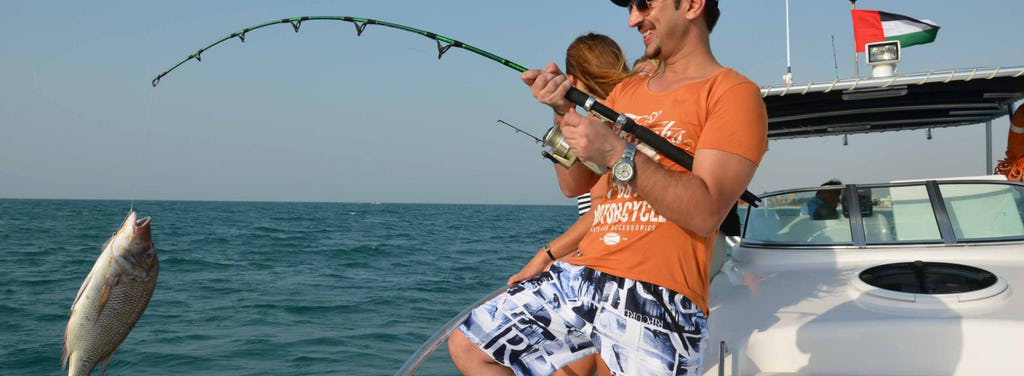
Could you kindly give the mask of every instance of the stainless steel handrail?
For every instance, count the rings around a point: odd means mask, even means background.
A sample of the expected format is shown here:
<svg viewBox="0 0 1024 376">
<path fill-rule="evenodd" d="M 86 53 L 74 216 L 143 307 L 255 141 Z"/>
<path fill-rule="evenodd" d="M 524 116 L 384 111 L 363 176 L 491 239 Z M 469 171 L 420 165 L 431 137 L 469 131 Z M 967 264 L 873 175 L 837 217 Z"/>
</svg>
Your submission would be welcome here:
<svg viewBox="0 0 1024 376">
<path fill-rule="evenodd" d="M 468 316 L 477 306 L 492 299 L 507 290 L 507 287 L 502 287 L 477 301 L 461 312 L 449 321 L 432 335 L 403 365 L 395 374 L 397 376 L 405 376 L 414 375 L 430 356 L 435 351 L 446 341 L 451 334 Z"/>
<path fill-rule="evenodd" d="M 725 362 L 726 356 L 728 349 L 724 340 L 720 342 L 719 356 L 718 371 L 718 376 L 725 376 Z"/>
<path fill-rule="evenodd" d="M 879 88 L 895 85 L 920 85 L 933 82 L 967 81 L 1003 77 L 1017 77 L 1024 76 L 1024 67 L 1019 66 L 1015 67 L 1007 67 L 975 68 L 944 70 L 935 70 L 927 72 L 899 75 L 891 77 L 861 77 L 846 79 L 839 79 L 829 82 L 813 82 L 805 84 L 788 84 L 784 86 L 769 86 L 761 88 L 761 96 L 782 96 L 794 92 L 802 94 L 821 92 L 829 92 L 835 90 L 843 91 L 847 90 Z"/>
</svg>

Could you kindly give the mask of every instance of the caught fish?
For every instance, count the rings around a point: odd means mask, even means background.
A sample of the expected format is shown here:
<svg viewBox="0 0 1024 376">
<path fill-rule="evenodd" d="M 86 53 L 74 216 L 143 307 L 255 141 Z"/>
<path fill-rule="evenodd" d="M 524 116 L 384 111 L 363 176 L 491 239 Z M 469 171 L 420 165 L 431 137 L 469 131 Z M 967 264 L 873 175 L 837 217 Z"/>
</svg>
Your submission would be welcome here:
<svg viewBox="0 0 1024 376">
<path fill-rule="evenodd" d="M 88 376 L 98 364 L 104 369 L 117 348 L 130 332 L 148 305 L 156 284 L 159 267 L 158 258 L 151 237 L 149 216 L 138 220 L 135 212 L 131 211 L 117 232 L 110 237 L 103 246 L 99 257 L 80 288 L 72 305 L 65 333 L 62 358 L 62 369 L 68 367 L 70 376 Z"/>
</svg>

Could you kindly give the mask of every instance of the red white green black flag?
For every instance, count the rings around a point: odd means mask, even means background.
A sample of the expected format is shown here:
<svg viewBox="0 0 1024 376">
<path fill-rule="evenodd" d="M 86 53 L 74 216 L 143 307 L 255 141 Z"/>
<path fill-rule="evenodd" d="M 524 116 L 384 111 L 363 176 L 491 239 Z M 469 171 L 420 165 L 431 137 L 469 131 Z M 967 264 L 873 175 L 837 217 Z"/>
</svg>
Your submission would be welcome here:
<svg viewBox="0 0 1024 376">
<path fill-rule="evenodd" d="M 866 43 L 899 40 L 902 47 L 933 42 L 940 27 L 932 21 L 926 20 L 920 20 L 901 15 L 874 10 L 856 9 L 852 11 L 856 48 L 856 53 L 864 52 Z"/>
</svg>

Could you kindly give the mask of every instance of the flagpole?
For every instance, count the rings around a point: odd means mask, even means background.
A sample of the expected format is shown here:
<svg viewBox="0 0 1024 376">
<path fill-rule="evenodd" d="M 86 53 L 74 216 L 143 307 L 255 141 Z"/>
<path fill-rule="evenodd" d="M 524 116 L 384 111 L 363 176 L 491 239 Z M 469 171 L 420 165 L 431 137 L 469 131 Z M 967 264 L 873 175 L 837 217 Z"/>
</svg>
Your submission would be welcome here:
<svg viewBox="0 0 1024 376">
<path fill-rule="evenodd" d="M 860 75 L 859 72 L 859 54 L 855 51 L 857 50 L 856 41 L 856 36 L 852 39 L 854 39 L 855 47 L 854 51 L 855 63 L 855 75 L 858 79 Z M 851 5 L 851 17 L 852 15 L 852 11 L 856 9 L 855 6 L 856 0 L 849 0 Z"/>
</svg>

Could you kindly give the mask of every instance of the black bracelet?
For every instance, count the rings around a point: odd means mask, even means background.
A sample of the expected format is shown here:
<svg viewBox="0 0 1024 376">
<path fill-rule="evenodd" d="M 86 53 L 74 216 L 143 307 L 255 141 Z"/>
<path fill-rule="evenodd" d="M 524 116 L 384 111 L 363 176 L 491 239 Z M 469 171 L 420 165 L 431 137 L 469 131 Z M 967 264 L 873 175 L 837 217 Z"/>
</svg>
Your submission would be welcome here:
<svg viewBox="0 0 1024 376">
<path fill-rule="evenodd" d="M 545 251 L 552 261 L 556 261 L 557 259 L 553 254 L 549 245 L 545 245 L 544 248 Z"/>
</svg>

